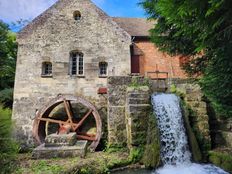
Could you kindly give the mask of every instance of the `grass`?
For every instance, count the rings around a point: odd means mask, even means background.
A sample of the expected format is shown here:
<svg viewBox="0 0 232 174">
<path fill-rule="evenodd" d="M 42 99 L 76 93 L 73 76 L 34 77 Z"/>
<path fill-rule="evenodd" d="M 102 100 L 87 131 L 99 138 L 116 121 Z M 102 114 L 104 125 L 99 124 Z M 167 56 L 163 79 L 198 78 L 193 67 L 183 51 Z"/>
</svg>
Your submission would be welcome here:
<svg viewBox="0 0 232 174">
<path fill-rule="evenodd" d="M 14 171 L 15 167 L 15 161 L 19 148 L 19 146 L 12 140 L 11 135 L 11 124 L 12 126 L 11 119 L 11 110 L 9 109 L 4 109 L 1 104 L 0 107 L 0 148 L 1 146 L 0 151 L 0 173 L 11 173 Z"/>
<path fill-rule="evenodd" d="M 18 169 L 13 173 L 18 174 L 60 174 L 58 173 L 67 174 L 74 174 L 72 173 L 81 174 L 93 174 L 108 173 L 112 168 L 124 166 L 130 164 L 129 157 L 128 159 L 129 155 L 127 152 L 123 151 L 119 151 L 115 152 L 102 152 L 88 153 L 87 155 L 84 159 L 79 157 L 71 158 L 60 158 L 35 160 L 31 159 L 31 155 L 30 153 L 26 154 L 20 154 L 18 160 L 18 164 L 19 162 Z"/>
</svg>

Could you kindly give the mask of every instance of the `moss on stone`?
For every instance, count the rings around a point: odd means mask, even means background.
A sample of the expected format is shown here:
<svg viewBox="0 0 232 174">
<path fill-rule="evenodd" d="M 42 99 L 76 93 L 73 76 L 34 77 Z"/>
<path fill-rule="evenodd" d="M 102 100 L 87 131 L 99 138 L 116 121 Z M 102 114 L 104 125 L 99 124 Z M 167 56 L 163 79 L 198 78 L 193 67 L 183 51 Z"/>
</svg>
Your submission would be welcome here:
<svg viewBox="0 0 232 174">
<path fill-rule="evenodd" d="M 209 155 L 209 161 L 219 167 L 220 167 L 229 172 L 232 172 L 232 153 L 225 152 L 211 151 L 210 151 L 208 155 Z"/>
<path fill-rule="evenodd" d="M 197 139 L 191 127 L 189 120 L 189 114 L 190 114 L 189 110 L 187 106 L 184 102 L 185 101 L 181 101 L 181 103 L 183 115 L 186 131 L 187 132 L 189 145 L 192 153 L 193 159 L 194 161 L 199 162 L 202 160 L 202 156 L 201 151 L 199 145 L 197 141 Z"/>
<path fill-rule="evenodd" d="M 147 136 L 147 143 L 145 146 L 144 152 L 142 160 L 143 164 L 148 168 L 156 168 L 161 164 L 160 153 L 160 147 L 159 132 L 157 126 L 156 120 L 154 115 L 152 112 L 149 116 L 149 120 Z"/>
<path fill-rule="evenodd" d="M 203 117 L 202 116 L 197 114 L 192 108 L 189 104 L 187 104 L 185 100 L 182 100 L 181 103 L 184 117 L 185 121 L 185 128 L 186 126 L 189 141 L 191 150 L 193 154 L 193 159 L 196 161 L 207 161 L 207 159 L 208 151 L 211 150 L 211 144 L 210 137 L 204 135 L 204 131 L 207 130 L 209 131 L 209 127 L 204 127 L 206 126 L 200 127 L 199 128 L 200 123 L 195 119 L 199 119 Z M 204 122 L 202 121 L 201 121 L 201 125 L 206 125 L 202 123 Z"/>
<path fill-rule="evenodd" d="M 181 97 L 182 98 L 184 98 L 186 94 L 185 93 L 184 91 L 176 87 L 176 85 L 172 84 L 170 87 L 170 92 L 175 94 Z"/>
<path fill-rule="evenodd" d="M 145 89 L 146 91 L 148 86 L 149 88 L 150 85 L 149 78 L 144 78 L 138 77 L 134 76 L 136 77 L 132 77 L 131 82 L 128 86 L 133 88 L 136 89 L 140 88 L 143 89 L 143 87 L 147 87 Z"/>
</svg>

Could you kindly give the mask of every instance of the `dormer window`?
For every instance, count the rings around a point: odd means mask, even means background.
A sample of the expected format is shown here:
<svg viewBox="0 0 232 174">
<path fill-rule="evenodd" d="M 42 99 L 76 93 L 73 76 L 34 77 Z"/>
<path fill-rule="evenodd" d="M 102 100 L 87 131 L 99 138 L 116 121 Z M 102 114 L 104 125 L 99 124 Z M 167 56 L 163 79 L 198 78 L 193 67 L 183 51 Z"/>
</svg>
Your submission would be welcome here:
<svg viewBox="0 0 232 174">
<path fill-rule="evenodd" d="M 107 75 L 107 66 L 108 66 L 107 62 L 100 62 L 99 65 L 99 76 L 102 77 L 106 77 Z"/>
<path fill-rule="evenodd" d="M 80 11 L 75 11 L 73 14 L 73 16 L 74 20 L 79 21 L 81 19 L 81 15 Z"/>
<path fill-rule="evenodd" d="M 42 65 L 42 76 L 52 76 L 52 63 L 50 62 L 43 62 Z"/>
</svg>

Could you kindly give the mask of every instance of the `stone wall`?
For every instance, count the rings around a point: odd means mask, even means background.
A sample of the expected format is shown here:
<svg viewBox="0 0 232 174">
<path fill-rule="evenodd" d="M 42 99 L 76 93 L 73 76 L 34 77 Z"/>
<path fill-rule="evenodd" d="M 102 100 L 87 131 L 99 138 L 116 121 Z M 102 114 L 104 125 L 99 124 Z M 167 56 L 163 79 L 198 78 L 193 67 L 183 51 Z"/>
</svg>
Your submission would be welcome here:
<svg viewBox="0 0 232 174">
<path fill-rule="evenodd" d="M 197 141 L 200 147 L 201 152 L 203 153 L 203 157 L 206 158 L 208 152 L 211 148 L 211 140 L 209 124 L 209 118 L 207 110 L 207 105 L 202 92 L 199 85 L 196 84 L 188 80 L 176 80 L 174 79 L 168 82 L 171 89 L 168 89 L 172 92 L 174 92 L 181 96 L 181 97 L 187 105 L 187 106 L 189 110 L 189 118 L 190 124 L 197 139 Z"/>
<path fill-rule="evenodd" d="M 127 135 L 127 145 L 130 147 L 134 146 L 138 146 L 146 144 L 147 129 L 148 127 L 149 116 L 152 111 L 151 110 L 150 94 L 150 90 L 148 86 L 142 86 L 140 87 L 128 87 L 127 89 L 126 110 L 126 115 Z"/>
<path fill-rule="evenodd" d="M 99 77 L 99 62 L 104 61 L 108 63 L 108 75 L 126 75 L 130 73 L 130 51 L 131 37 L 123 30 L 109 17 L 97 7 L 90 0 L 60 0 L 52 7 L 36 19 L 18 34 L 17 40 L 19 45 L 17 63 L 15 83 L 13 114 L 12 118 L 15 123 L 15 137 L 26 145 L 33 145 L 32 130 L 33 121 L 36 111 L 46 104 L 51 98 L 55 98 L 59 94 L 70 94 L 84 97 L 91 102 L 100 110 L 107 107 L 106 96 L 98 94 L 98 88 L 107 86 L 107 79 Z M 84 61 L 84 76 L 69 76 L 69 60 L 71 51 L 79 51 L 83 53 Z M 46 61 L 51 62 L 53 72 L 51 77 L 45 78 L 41 76 L 42 70 L 42 63 Z M 81 19 L 78 21 L 74 21 L 73 14 L 77 9 L 81 12 Z"/>
<path fill-rule="evenodd" d="M 213 117 L 214 115 L 213 113 L 210 118 L 210 125 L 212 138 L 212 142 L 213 148 L 228 148 L 232 149 L 232 119 L 221 119 L 218 117 Z"/>
<path fill-rule="evenodd" d="M 147 123 L 146 121 L 150 112 L 150 107 L 149 102 L 150 96 L 149 94 L 150 92 L 148 87 L 138 87 L 147 84 L 147 80 L 143 78 L 138 77 L 133 78 L 129 76 L 119 76 L 117 77 L 108 77 L 108 92 L 109 90 L 108 99 L 108 142 L 110 146 L 135 146 L 146 141 L 145 129 L 147 130 Z M 143 137 L 140 140 L 141 135 Z"/>
</svg>

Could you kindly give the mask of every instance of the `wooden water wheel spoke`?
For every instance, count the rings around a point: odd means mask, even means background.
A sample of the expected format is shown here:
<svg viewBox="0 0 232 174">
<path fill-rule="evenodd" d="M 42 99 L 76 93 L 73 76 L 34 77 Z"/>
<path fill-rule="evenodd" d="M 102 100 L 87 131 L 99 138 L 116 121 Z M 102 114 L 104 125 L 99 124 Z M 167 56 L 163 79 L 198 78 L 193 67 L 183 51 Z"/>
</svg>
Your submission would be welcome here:
<svg viewBox="0 0 232 174">
<path fill-rule="evenodd" d="M 38 120 L 46 122 L 55 123 L 59 124 L 61 126 L 68 124 L 69 124 L 67 121 L 57 120 L 49 118 L 38 118 Z M 70 124 L 75 127 L 76 126 L 78 125 L 75 123 Z"/>
<path fill-rule="evenodd" d="M 82 118 L 74 128 L 75 131 L 81 126 L 88 117 L 92 112 L 92 109 L 90 109 L 88 113 Z"/>
<path fill-rule="evenodd" d="M 73 118 L 74 115 L 73 108 L 70 101 L 68 101 L 68 107 L 69 107 L 72 118 Z"/>
<path fill-rule="evenodd" d="M 68 118 L 68 122 L 72 123 L 72 120 L 73 116 L 70 109 L 68 102 L 67 103 L 66 99 L 63 100 L 65 108 Z"/>
<path fill-rule="evenodd" d="M 97 140 L 96 137 L 91 137 L 83 135 L 77 135 L 77 138 L 84 140 L 95 141 Z"/>
<path fill-rule="evenodd" d="M 66 121 L 57 120 L 49 118 L 38 118 L 38 120 L 52 123 L 56 123 L 60 125 L 64 124 L 68 124 L 67 123 Z"/>
</svg>

